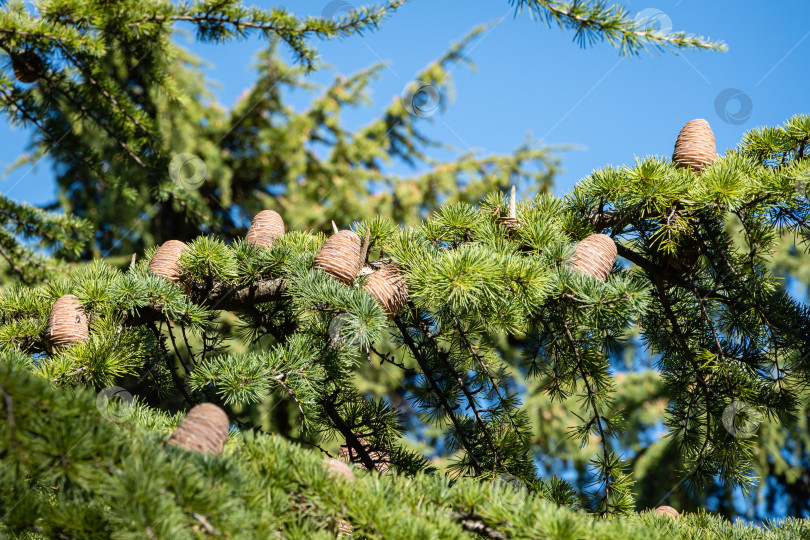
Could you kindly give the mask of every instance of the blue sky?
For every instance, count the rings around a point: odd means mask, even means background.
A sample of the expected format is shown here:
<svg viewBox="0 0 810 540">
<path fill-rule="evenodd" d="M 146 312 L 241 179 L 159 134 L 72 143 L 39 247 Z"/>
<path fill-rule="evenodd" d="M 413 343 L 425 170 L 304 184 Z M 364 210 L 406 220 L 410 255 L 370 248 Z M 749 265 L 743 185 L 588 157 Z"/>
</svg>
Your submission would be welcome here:
<svg viewBox="0 0 810 540">
<path fill-rule="evenodd" d="M 460 65 L 452 71 L 456 96 L 445 114 L 437 114 L 424 127 L 431 136 L 462 151 L 473 149 L 486 153 L 508 153 L 524 141 L 527 133 L 550 144 L 574 144 L 581 149 L 566 152 L 555 190 L 561 195 L 595 168 L 632 162 L 634 157 L 653 154 L 669 156 L 681 125 L 693 118 L 707 118 L 716 133 L 719 151 L 735 146 L 747 128 L 780 123 L 796 113 L 808 112 L 810 33 L 810 1 L 797 0 L 762 3 L 732 1 L 658 0 L 622 3 L 632 11 L 652 14 L 665 25 L 727 42 L 728 53 L 698 52 L 644 54 L 639 57 L 623 58 L 606 43 L 582 49 L 572 39 L 572 33 L 531 20 L 526 14 L 516 18 L 507 0 L 412 0 L 374 33 L 317 44 L 323 60 L 340 73 L 351 73 L 381 60 L 389 63 L 371 87 L 371 106 L 345 114 L 346 123 L 359 126 L 372 119 L 413 79 L 414 74 L 476 25 L 503 19 L 471 47 L 470 57 L 478 67 L 475 71 Z M 266 44 L 259 37 L 225 45 L 204 45 L 177 39 L 210 63 L 206 74 L 219 85 L 215 91 L 220 102 L 229 107 L 253 80 L 252 56 Z M 35 169 L 21 168 L 0 181 L 0 193 L 39 205 L 56 199 L 50 164 L 44 159 Z M 0 123 L 0 169 L 8 166 L 24 151 L 27 134 Z M 305 0 L 286 5 L 298 15 L 318 15 L 341 6 L 339 2 Z M 297 109 L 306 107 L 307 96 L 290 96 Z M 328 82 L 334 73 L 316 73 L 315 81 Z M 263 8 L 276 3 L 257 2 Z"/>
</svg>

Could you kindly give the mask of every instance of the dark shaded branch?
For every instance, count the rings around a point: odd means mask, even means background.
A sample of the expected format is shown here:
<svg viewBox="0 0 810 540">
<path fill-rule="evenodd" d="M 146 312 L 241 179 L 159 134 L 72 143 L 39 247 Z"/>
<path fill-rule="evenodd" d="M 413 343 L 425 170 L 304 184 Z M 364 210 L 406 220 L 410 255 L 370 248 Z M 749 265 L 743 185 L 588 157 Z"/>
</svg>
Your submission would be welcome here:
<svg viewBox="0 0 810 540">
<path fill-rule="evenodd" d="M 484 521 L 482 517 L 474 513 L 451 512 L 448 517 L 456 521 L 466 530 L 482 537 L 498 540 L 505 540 L 509 537 L 504 533 L 487 525 Z"/>
<path fill-rule="evenodd" d="M 429 367 L 419 351 L 419 347 L 410 335 L 405 325 L 398 320 L 394 319 L 394 322 L 402 335 L 405 343 L 411 351 L 423 374 L 429 383 L 445 411 L 458 434 L 459 440 L 467 453 L 470 457 L 476 476 L 482 473 L 470 443 L 467 439 L 463 428 L 455 415 L 454 410 L 449 404 L 441 390 L 432 375 L 432 371 Z"/>
<path fill-rule="evenodd" d="M 326 398 L 319 401 L 319 403 L 324 410 L 326 414 L 338 430 L 344 436 L 346 443 L 354 449 L 363 464 L 368 471 L 372 471 L 379 472 L 374 461 L 370 456 L 364 444 L 358 438 L 340 415 L 335 406 L 331 401 L 328 395 Z"/>
<path fill-rule="evenodd" d="M 232 285 L 224 283 L 216 283 L 211 287 L 207 287 L 202 283 L 195 284 L 188 295 L 191 302 L 205 307 L 212 310 L 229 310 L 233 311 L 244 310 L 252 307 L 256 304 L 280 300 L 286 297 L 286 282 L 280 278 L 272 280 L 263 280 L 247 285 Z M 130 326 L 137 326 L 145 323 L 158 321 L 163 319 L 161 304 L 152 303 L 138 309 L 138 314 L 129 314 L 126 318 L 126 324 Z"/>
</svg>

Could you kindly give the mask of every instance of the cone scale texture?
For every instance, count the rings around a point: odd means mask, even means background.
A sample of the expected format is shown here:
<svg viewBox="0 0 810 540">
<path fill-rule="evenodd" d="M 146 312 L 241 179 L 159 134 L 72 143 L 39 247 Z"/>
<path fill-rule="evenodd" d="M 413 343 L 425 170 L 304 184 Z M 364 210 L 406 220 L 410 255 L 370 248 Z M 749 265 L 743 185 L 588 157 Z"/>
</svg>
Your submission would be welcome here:
<svg viewBox="0 0 810 540">
<path fill-rule="evenodd" d="M 275 240 L 285 233 L 285 225 L 282 218 L 277 212 L 270 210 L 263 210 L 254 217 L 251 225 L 246 235 L 246 240 L 253 245 L 262 248 L 271 248 L 274 244 Z"/>
<path fill-rule="evenodd" d="M 717 159 L 716 143 L 714 135 L 708 122 L 703 119 L 696 119 L 687 123 L 681 130 L 677 138 L 672 159 L 679 167 L 688 167 L 698 173 Z"/>
<path fill-rule="evenodd" d="M 361 268 L 360 258 L 361 250 L 359 237 L 352 231 L 344 230 L 336 233 L 327 239 L 315 257 L 314 266 L 323 270 L 334 277 L 347 284 L 351 284 L 358 274 Z"/>
<path fill-rule="evenodd" d="M 54 303 L 49 315 L 46 332 L 46 340 L 50 349 L 54 350 L 74 343 L 89 341 L 89 325 L 87 317 L 82 305 L 76 296 L 69 294 L 61 297 Z"/>
<path fill-rule="evenodd" d="M 353 526 L 349 522 L 344 519 L 342 519 L 339 524 L 338 531 L 339 529 L 339 536 L 352 536 L 353 532 Z"/>
<path fill-rule="evenodd" d="M 341 477 L 348 481 L 354 480 L 354 473 L 349 465 L 343 461 L 333 458 L 329 458 L 325 460 L 328 470 L 328 474 L 333 477 Z"/>
<path fill-rule="evenodd" d="M 675 519 L 680 518 L 680 514 L 677 510 L 670 506 L 664 506 L 666 505 L 657 507 L 654 511 L 656 514 L 665 515 Z"/>
<path fill-rule="evenodd" d="M 182 253 L 187 247 L 185 243 L 177 240 L 169 240 L 160 246 L 152 258 L 148 268 L 151 273 L 165 278 L 171 281 L 176 281 L 179 279 L 180 257 Z"/>
<path fill-rule="evenodd" d="M 374 462 L 376 470 L 381 473 L 388 471 L 389 467 L 389 457 L 387 452 L 383 451 L 377 451 L 369 450 L 370 446 L 364 439 L 358 439 L 368 453 L 370 458 Z M 344 445 L 340 447 L 339 455 L 339 459 L 348 463 L 352 463 L 365 470 L 367 469 L 360 457 L 353 448 L 348 445 Z"/>
<path fill-rule="evenodd" d="M 385 310 L 389 318 L 393 318 L 400 311 L 407 301 L 408 295 L 408 291 L 401 273 L 398 267 L 392 264 L 388 264 L 370 275 L 363 289 L 369 292 Z"/>
<path fill-rule="evenodd" d="M 188 450 L 218 455 L 222 453 L 228 437 L 229 423 L 227 416 L 221 408 L 211 403 L 201 403 L 192 408 L 179 424 L 169 439 L 168 444 Z"/>
<path fill-rule="evenodd" d="M 575 270 L 587 273 L 603 281 L 605 281 L 610 272 L 617 253 L 617 249 L 615 243 L 609 236 L 602 234 L 592 234 L 576 244 L 576 250 L 573 260 L 573 267 Z"/>
</svg>

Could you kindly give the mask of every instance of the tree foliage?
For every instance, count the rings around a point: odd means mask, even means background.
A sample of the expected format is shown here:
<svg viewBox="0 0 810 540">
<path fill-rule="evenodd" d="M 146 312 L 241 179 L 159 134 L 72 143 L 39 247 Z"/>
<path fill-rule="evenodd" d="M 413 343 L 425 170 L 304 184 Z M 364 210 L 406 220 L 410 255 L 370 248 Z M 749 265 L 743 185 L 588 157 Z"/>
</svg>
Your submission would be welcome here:
<svg viewBox="0 0 810 540">
<path fill-rule="evenodd" d="M 466 63 L 465 47 L 482 29 L 475 31 L 422 71 L 378 117 L 355 131 L 342 126 L 341 111 L 364 104 L 366 86 L 381 71 L 378 65 L 347 77 L 340 75 L 325 88 L 313 88 L 304 78 L 321 67 L 311 40 L 353 35 L 370 30 L 406 2 L 394 0 L 376 7 L 350 9 L 336 19 L 296 16 L 282 8 L 248 8 L 235 0 L 176 3 L 165 1 L 65 2 L 40 2 L 35 8 L 20 1 L 8 2 L 0 12 L 0 48 L 7 57 L 0 80 L 0 109 L 12 124 L 33 129 L 30 157 L 20 159 L 17 166 L 49 156 L 54 163 L 59 190 L 58 208 L 91 221 L 97 234 L 81 255 L 85 258 L 138 251 L 167 239 L 168 230 L 178 239 L 191 240 L 200 230 L 235 239 L 258 209 L 275 209 L 300 226 L 323 227 L 333 218 L 342 225 L 374 215 L 385 215 L 413 225 L 447 201 L 475 202 L 486 193 L 519 181 L 543 190 L 557 169 L 557 159 L 549 150 L 530 141 L 510 155 L 474 155 L 467 152 L 448 162 L 434 160 L 429 151 L 438 144 L 421 134 L 420 124 L 446 105 L 450 95 L 449 70 L 458 63 Z M 257 81 L 230 111 L 213 101 L 198 60 L 177 45 L 172 36 L 190 28 L 200 41 L 220 43 L 254 34 L 264 35 L 271 45 L 257 63 Z M 583 3 L 568 8 L 557 2 L 543 4 L 542 10 L 587 25 L 633 37 L 623 49 L 645 43 L 681 43 L 680 33 L 668 42 L 660 31 L 642 33 L 644 24 L 630 21 L 626 12 Z M 288 92 L 316 91 L 310 107 L 298 113 L 285 103 Z M 391 171 L 392 161 L 412 165 L 415 173 L 404 177 Z M 298 62 L 288 65 L 276 52 L 275 43 L 283 43 Z M 708 44 L 692 37 L 681 46 L 701 48 Z"/>
<path fill-rule="evenodd" d="M 530 495 L 503 484 L 485 484 L 468 480 L 453 482 L 439 476 L 419 473 L 412 477 L 383 476 L 354 470 L 351 481 L 331 474 L 321 455 L 273 435 L 233 431 L 224 456 L 207 456 L 161 444 L 179 420 L 134 402 L 124 408 L 112 402 L 99 405 L 90 392 L 58 391 L 26 372 L 24 356 L 4 353 L 0 366 L 0 411 L 12 421 L 0 423 L 0 445 L 4 458 L 0 463 L 4 481 L 0 487 L 1 532 L 9 537 L 34 538 L 101 536 L 179 538 L 230 536 L 264 538 L 278 536 L 297 539 L 335 538 L 342 523 L 350 523 L 356 536 L 371 538 L 542 538 L 721 538 L 792 539 L 806 536 L 806 522 L 792 519 L 767 524 L 762 528 L 731 523 L 705 513 L 690 514 L 677 523 L 670 518 L 646 512 L 615 520 L 601 520 L 550 503 L 543 494 Z"/>
<path fill-rule="evenodd" d="M 149 273 L 147 256 L 125 272 L 97 262 L 41 288 L 13 287 L 1 295 L 4 348 L 40 355 L 47 350 L 43 332 L 52 301 L 65 294 L 75 294 L 93 315 L 91 339 L 35 361 L 36 372 L 60 385 L 109 386 L 127 375 L 138 382 L 133 388 L 151 406 L 159 406 L 163 395 L 181 396 L 187 407 L 205 400 L 221 404 L 240 428 L 260 427 L 261 421 L 249 407 L 271 394 L 294 405 L 300 436 L 314 445 L 336 439 L 357 453 L 359 463 L 374 470 L 373 453 L 386 452 L 393 470 L 408 475 L 430 468 L 424 457 L 404 446 L 403 435 L 434 424 L 447 438 L 438 453 L 448 456 L 447 475 L 493 480 L 507 473 L 540 493 L 543 481 L 533 463 L 531 423 L 515 385 L 519 379 L 537 380 L 551 400 L 578 399 L 571 435 L 583 445 L 596 439 L 598 449 L 591 459 L 594 480 L 582 505 L 601 515 L 625 514 L 635 508 L 628 465 L 616 441 L 625 427 L 621 412 L 613 408 L 616 384 L 609 359 L 636 326 L 649 353 L 658 356 L 670 441 L 681 467 L 680 480 L 700 489 L 719 477 L 728 485 L 752 489 L 755 444 L 745 427 L 756 414 L 791 426 L 805 389 L 808 311 L 785 295 L 766 264 L 783 228 L 799 231 L 810 206 L 796 187 L 809 169 L 801 144 L 810 138 L 807 117 L 797 116 L 778 129 L 781 148 L 763 152 L 762 130 L 746 134 L 738 150 L 721 157 L 699 175 L 659 157 L 643 158 L 633 165 L 593 172 L 565 199 L 543 194 L 517 205 L 518 228 L 504 227 L 501 210 L 510 206 L 502 193 L 491 194 L 476 207 L 462 203 L 445 205 L 420 226 L 403 228 L 386 219 L 363 220 L 354 226 L 359 238 L 369 237 L 372 267 L 391 261 L 400 267 L 409 291 L 408 306 L 391 321 L 358 279 L 349 287 L 312 265 L 324 238 L 318 233 L 288 232 L 270 249 L 203 236 L 191 242 L 181 258 L 180 285 Z M 362 395 L 351 382 L 357 365 L 367 356 L 404 371 L 404 400 L 415 413 L 405 418 L 391 403 Z M 573 242 L 597 231 L 609 233 L 629 266 L 615 265 L 606 283 L 570 267 Z M 263 342 L 256 353 L 231 353 L 215 317 L 223 309 L 238 314 L 248 330 L 242 339 Z M 517 344 L 521 359 L 507 363 L 496 347 L 502 338 Z M 738 227 L 742 240 L 735 243 L 726 225 Z"/>
<path fill-rule="evenodd" d="M 446 163 L 432 158 L 437 143 L 422 134 L 421 90 L 438 110 L 447 105 L 451 71 L 483 28 L 478 28 L 421 72 L 379 117 L 357 130 L 342 125 L 341 111 L 362 105 L 379 65 L 316 89 L 305 78 L 320 67 L 310 41 L 370 30 L 405 1 L 352 11 L 337 20 L 296 17 L 284 10 L 247 8 L 236 2 L 77 3 L 68 0 L 31 6 L 10 2 L 0 14 L 0 47 L 9 57 L 1 82 L 2 110 L 13 123 L 34 129 L 31 162 L 47 154 L 54 160 L 62 215 L 0 199 L 0 254 L 21 282 L 0 290 L 1 409 L 0 464 L 9 480 L 0 490 L 3 533 L 71 537 L 112 531 L 130 536 L 231 535 L 333 536 L 343 519 L 366 537 L 630 537 L 643 536 L 798 537 L 807 526 L 800 520 L 748 529 L 696 512 L 676 524 L 643 512 L 674 490 L 758 489 L 757 476 L 775 480 L 798 501 L 808 493 L 803 412 L 807 409 L 809 311 L 785 292 L 778 273 L 797 264 L 772 257 L 788 237 L 807 242 L 810 118 L 799 114 L 781 126 L 757 129 L 699 174 L 655 155 L 593 172 L 563 198 L 546 192 L 560 163 L 553 152 L 529 140 L 510 155 L 461 154 Z M 604 39 L 629 55 L 648 49 L 723 49 L 717 43 L 682 33 L 669 33 L 606 2 L 519 1 L 514 6 L 571 31 L 583 45 Z M 198 60 L 171 41 L 182 25 L 191 25 L 200 40 L 220 42 L 262 32 L 271 43 L 258 59 L 256 83 L 230 111 L 213 102 Z M 206 401 L 224 408 L 234 430 L 224 458 L 205 458 L 160 445 L 186 409 Z M 314 266 L 332 220 L 367 242 L 361 274 L 348 286 Z M 90 320 L 90 339 L 54 351 L 47 341 L 48 316 L 55 301 L 68 293 L 77 296 Z M 576 269 L 576 244 L 598 232 L 614 242 L 619 256 L 605 282 Z M 408 289 L 408 303 L 393 317 L 366 290 L 369 272 L 396 264 Z M 284 437 L 327 453 L 346 450 L 358 468 L 390 472 L 361 474 L 354 487 L 330 480 L 314 451 L 291 445 Z M 266 249 L 243 240 L 247 223 L 264 208 L 280 212 L 289 230 Z M 137 401 L 127 409 L 99 408 L 105 419 L 129 418 L 117 428 L 88 413 L 88 396 L 64 388 L 94 388 L 100 398 L 121 387 Z M 170 238 L 187 241 L 174 282 L 149 270 L 157 245 Z M 643 373 L 619 372 L 618 357 L 639 350 L 656 362 Z M 108 259 L 67 266 L 65 260 L 134 252 L 130 266 Z M 300 113 L 285 103 L 289 91 L 311 91 L 311 105 Z M 509 215 L 505 190 L 516 183 L 530 195 Z M 568 459 L 578 474 L 574 486 L 554 475 Z M 664 418 L 667 437 L 652 444 L 645 437 Z M 414 167 L 408 176 L 389 171 L 397 161 Z M 276 48 L 281 42 L 298 62 L 286 63 Z"/>
</svg>

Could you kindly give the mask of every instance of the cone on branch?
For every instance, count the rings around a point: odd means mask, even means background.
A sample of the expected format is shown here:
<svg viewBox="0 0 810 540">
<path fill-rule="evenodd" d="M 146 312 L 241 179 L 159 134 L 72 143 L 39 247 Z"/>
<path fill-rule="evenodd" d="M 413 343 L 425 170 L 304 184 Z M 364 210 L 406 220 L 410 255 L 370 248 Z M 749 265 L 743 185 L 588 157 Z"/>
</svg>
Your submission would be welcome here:
<svg viewBox="0 0 810 540">
<path fill-rule="evenodd" d="M 148 268 L 151 273 L 165 278 L 171 281 L 176 281 L 179 279 L 180 259 L 181 254 L 188 247 L 184 242 L 176 240 L 169 240 L 164 243 L 155 253 L 150 262 Z"/>
<path fill-rule="evenodd" d="M 327 273 L 347 284 L 351 284 L 358 274 L 361 268 L 360 256 L 361 252 L 360 238 L 352 231 L 346 230 L 336 232 L 326 240 L 321 248 L 315 256 L 314 267 L 322 269 Z"/>
<path fill-rule="evenodd" d="M 388 315 L 389 319 L 394 317 L 402 308 L 406 304 L 408 296 L 408 290 L 400 270 L 395 264 L 387 264 L 377 271 L 370 274 L 363 288 L 371 294 L 383 308 Z"/>
<path fill-rule="evenodd" d="M 681 517 L 679 512 L 677 510 L 670 506 L 663 505 L 658 507 L 654 510 L 655 514 L 668 516 L 672 518 L 677 519 Z"/>
<path fill-rule="evenodd" d="M 704 119 L 696 119 L 688 122 L 681 130 L 677 138 L 674 151 L 671 159 L 679 167 L 688 167 L 698 173 L 717 159 L 716 143 L 714 135 L 708 122 Z"/>
<path fill-rule="evenodd" d="M 41 57 L 35 52 L 31 50 L 25 50 L 11 55 L 13 72 L 18 81 L 29 84 L 37 81 L 44 71 L 44 63 Z"/>
<path fill-rule="evenodd" d="M 592 234 L 576 244 L 576 251 L 572 260 L 572 265 L 575 270 L 587 273 L 604 282 L 611 271 L 617 253 L 617 249 L 614 240 L 605 234 Z"/>
<path fill-rule="evenodd" d="M 254 217 L 251 225 L 246 235 L 246 240 L 254 246 L 264 248 L 269 248 L 273 246 L 276 239 L 282 236 L 286 232 L 286 228 L 283 219 L 277 212 L 270 210 L 263 210 Z"/>
<path fill-rule="evenodd" d="M 179 424 L 168 440 L 168 444 L 188 450 L 217 455 L 221 454 L 228 437 L 229 423 L 226 413 L 219 406 L 209 403 L 201 403 L 192 408 Z"/>
<path fill-rule="evenodd" d="M 374 464 L 377 471 L 383 473 L 388 472 L 390 460 L 388 452 L 385 451 L 371 450 L 371 445 L 361 438 L 357 438 L 368 454 Z M 351 463 L 367 471 L 367 468 L 354 448 L 347 444 L 340 446 L 339 455 L 339 459 L 347 463 Z"/>
<path fill-rule="evenodd" d="M 353 527 L 346 519 L 341 519 L 339 523 L 338 528 L 339 536 L 352 536 L 353 532 Z"/>
<path fill-rule="evenodd" d="M 510 195 L 509 208 L 507 216 L 501 216 L 496 220 L 512 232 L 519 227 L 519 222 L 516 217 L 516 187 L 512 185 Z"/>
<path fill-rule="evenodd" d="M 50 310 L 46 331 L 46 341 L 49 351 L 53 352 L 58 349 L 79 342 L 85 342 L 89 340 L 89 324 L 87 316 L 82 305 L 76 296 L 69 294 L 58 298 Z"/>
<path fill-rule="evenodd" d="M 348 481 L 354 480 L 354 473 L 350 466 L 346 462 L 333 458 L 329 458 L 325 460 L 328 470 L 328 474 L 333 477 L 341 477 Z"/>
</svg>

